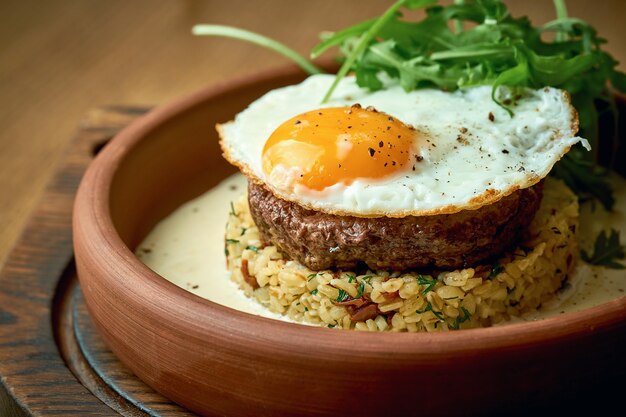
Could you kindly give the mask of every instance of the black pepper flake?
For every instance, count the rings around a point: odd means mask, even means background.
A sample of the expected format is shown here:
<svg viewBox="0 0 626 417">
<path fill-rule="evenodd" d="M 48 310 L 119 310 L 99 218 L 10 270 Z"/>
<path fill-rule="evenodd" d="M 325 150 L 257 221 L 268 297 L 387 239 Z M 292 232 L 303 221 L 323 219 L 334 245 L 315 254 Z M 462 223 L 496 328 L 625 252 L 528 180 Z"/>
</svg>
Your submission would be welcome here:
<svg viewBox="0 0 626 417">
<path fill-rule="evenodd" d="M 415 158 L 417 162 L 419 162 L 423 161 L 424 158 L 422 157 L 424 156 L 416 155 Z"/>
<path fill-rule="evenodd" d="M 321 116 L 322 115 L 324 114 L 321 112 L 316 113 Z"/>
<path fill-rule="evenodd" d="M 494 114 L 491 112 L 489 112 L 488 117 L 488 119 L 492 122 L 494 122 L 495 118 Z"/>
<path fill-rule="evenodd" d="M 386 129 L 386 130 L 390 130 L 391 128 L 391 126 L 387 126 Z"/>
<path fill-rule="evenodd" d="M 504 154 L 509 154 L 509 151 L 507 149 L 503 149 L 502 152 Z"/>
<path fill-rule="evenodd" d="M 387 161 L 386 163 L 385 161 L 384 167 L 387 167 L 388 165 Z"/>
<path fill-rule="evenodd" d="M 392 161 L 392 166 L 396 166 L 396 161 Z"/>
<path fill-rule="evenodd" d="M 296 125 L 301 123 L 301 121 L 300 120 L 296 120 L 295 123 Z"/>
<path fill-rule="evenodd" d="M 375 152 L 375 150 L 373 148 L 369 147 L 368 150 L 369 155 L 372 157 L 374 156 Z"/>
<path fill-rule="evenodd" d="M 526 170 L 525 169 L 522 165 L 518 170 L 518 172 L 522 172 Z"/>
<path fill-rule="evenodd" d="M 196 289 L 199 288 L 199 285 L 195 284 L 197 285 L 193 285 L 192 288 L 192 289 Z"/>
<path fill-rule="evenodd" d="M 378 112 L 375 107 L 371 106 L 369 106 L 364 110 L 376 113 Z"/>
<path fill-rule="evenodd" d="M 462 133 L 467 133 L 468 129 L 466 127 L 462 127 L 458 130 Z"/>
<path fill-rule="evenodd" d="M 378 145 L 381 149 L 384 145 L 384 142 L 382 141 L 380 141 Z"/>
<path fill-rule="evenodd" d="M 393 122 L 394 120 L 394 118 L 390 116 L 389 115 L 388 120 Z"/>
<path fill-rule="evenodd" d="M 353 128 L 352 127 L 351 125 L 346 127 L 349 129 Z"/>
</svg>

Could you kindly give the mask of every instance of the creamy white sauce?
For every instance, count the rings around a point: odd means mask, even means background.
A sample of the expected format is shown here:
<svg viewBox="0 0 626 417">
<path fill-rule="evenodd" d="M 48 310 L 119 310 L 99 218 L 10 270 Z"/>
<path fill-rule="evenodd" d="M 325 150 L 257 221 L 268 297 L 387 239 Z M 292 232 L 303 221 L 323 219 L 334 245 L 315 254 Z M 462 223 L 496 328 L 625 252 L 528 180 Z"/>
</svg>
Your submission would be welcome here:
<svg viewBox="0 0 626 417">
<path fill-rule="evenodd" d="M 150 268 L 176 285 L 206 299 L 245 312 L 271 318 L 290 321 L 287 317 L 271 312 L 256 302 L 246 297 L 230 279 L 226 267 L 224 251 L 224 233 L 231 202 L 240 196 L 247 185 L 245 178 L 239 173 L 226 179 L 221 183 L 201 196 L 183 205 L 157 225 L 137 248 L 137 256 Z M 556 299 L 536 312 L 523 318 L 527 320 L 536 320 L 568 312 L 589 308 L 626 295 L 626 271 L 588 265 L 580 261 L 571 280 L 571 286 L 558 295 Z M 615 188 L 616 205 L 614 213 L 607 213 L 600 205 L 582 204 L 579 233 L 581 247 L 591 253 L 595 239 L 599 231 L 614 228 L 621 232 L 622 240 L 626 238 L 626 180 L 616 176 L 612 178 Z"/>
</svg>

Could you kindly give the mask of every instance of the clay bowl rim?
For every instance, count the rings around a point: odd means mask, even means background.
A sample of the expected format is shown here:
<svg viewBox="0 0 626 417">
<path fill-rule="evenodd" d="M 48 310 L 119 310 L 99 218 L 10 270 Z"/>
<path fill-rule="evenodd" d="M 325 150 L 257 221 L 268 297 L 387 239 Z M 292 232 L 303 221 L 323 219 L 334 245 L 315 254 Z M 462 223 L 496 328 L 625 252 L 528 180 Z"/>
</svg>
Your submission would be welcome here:
<svg viewBox="0 0 626 417">
<path fill-rule="evenodd" d="M 177 286 L 153 271 L 140 261 L 122 240 L 115 229 L 109 208 L 109 195 L 113 179 L 121 160 L 144 138 L 151 132 L 177 115 L 193 108 L 215 96 L 226 94 L 232 89 L 250 86 L 261 81 L 286 77 L 299 70 L 292 66 L 285 66 L 231 79 L 223 83 L 210 85 L 186 96 L 156 108 L 129 125 L 116 135 L 91 163 L 83 179 L 90 178 L 93 182 L 90 190 L 79 187 L 74 213 L 80 213 L 80 222 L 89 222 L 97 234 L 90 236 L 92 247 L 99 247 L 99 266 L 105 268 L 109 274 L 117 274 L 110 265 L 121 265 L 133 278 L 129 283 L 135 296 L 146 295 L 149 289 L 156 289 L 171 296 L 180 308 L 172 310 L 172 320 L 183 320 L 208 338 L 214 329 L 213 320 L 223 319 L 236 328 L 238 334 L 262 335 L 267 341 L 273 340 L 285 349 L 306 349 L 314 345 L 320 355 L 324 349 L 332 349 L 332 356 L 340 361 L 343 354 L 352 357 L 358 354 L 383 356 L 387 353 L 403 353 L 417 361 L 432 361 L 436 356 L 465 355 L 480 352 L 574 340 L 602 329 L 610 329 L 626 321 L 626 296 L 580 311 L 556 315 L 542 320 L 507 324 L 499 326 L 444 332 L 426 333 L 364 332 L 334 329 L 291 323 L 258 316 L 233 309 L 202 298 Z M 158 300 L 146 299 L 146 305 L 159 307 Z"/>
</svg>

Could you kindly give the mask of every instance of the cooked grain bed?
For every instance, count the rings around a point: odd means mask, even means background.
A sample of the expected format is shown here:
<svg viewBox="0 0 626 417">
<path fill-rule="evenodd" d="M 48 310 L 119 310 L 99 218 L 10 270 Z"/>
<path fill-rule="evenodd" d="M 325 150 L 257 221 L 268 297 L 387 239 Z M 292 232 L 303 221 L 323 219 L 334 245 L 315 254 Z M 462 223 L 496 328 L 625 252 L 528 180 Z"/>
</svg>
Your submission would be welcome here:
<svg viewBox="0 0 626 417">
<path fill-rule="evenodd" d="M 289 316 L 292 320 L 330 327 L 371 331 L 438 331 L 489 326 L 536 309 L 548 300 L 565 285 L 577 258 L 578 246 L 576 234 L 578 223 L 578 205 L 576 197 L 562 182 L 550 178 L 546 180 L 542 204 L 529 228 L 529 236 L 513 251 L 504 255 L 494 264 L 428 275 L 411 272 L 368 271 L 359 275 L 349 271 L 313 271 L 296 262 L 285 259 L 275 246 L 262 246 L 257 229 L 250 215 L 246 195 L 232 203 L 226 234 L 226 251 L 228 266 L 232 278 L 248 296 L 253 297 L 272 311 Z"/>
</svg>

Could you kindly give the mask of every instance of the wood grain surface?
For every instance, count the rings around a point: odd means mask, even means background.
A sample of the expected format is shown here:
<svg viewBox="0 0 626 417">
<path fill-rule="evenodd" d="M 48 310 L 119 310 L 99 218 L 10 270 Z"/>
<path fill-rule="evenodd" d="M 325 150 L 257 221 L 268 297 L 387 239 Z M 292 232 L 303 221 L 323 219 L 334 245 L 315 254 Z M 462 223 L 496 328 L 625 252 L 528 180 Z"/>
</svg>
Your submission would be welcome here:
<svg viewBox="0 0 626 417">
<path fill-rule="evenodd" d="M 279 39 L 305 55 L 316 42 L 318 33 L 324 30 L 336 30 L 348 24 L 378 15 L 390 2 L 378 0 L 291 0 L 246 1 L 242 0 L 107 0 L 58 0 L 54 1 L 22 0 L 3 0 L 0 4 L 0 167 L 0 262 L 5 259 L 61 158 L 78 121 L 87 109 L 112 103 L 128 103 L 134 105 L 159 105 L 209 84 L 218 83 L 235 76 L 252 73 L 284 62 L 283 58 L 257 47 L 234 40 L 195 38 L 189 34 L 192 24 L 206 22 L 235 25 Z M 570 14 L 590 21 L 608 41 L 607 49 L 621 62 L 620 69 L 626 69 L 626 40 L 623 21 L 626 5 L 623 0 L 568 0 Z M 508 0 L 513 14 L 527 14 L 539 24 L 554 17 L 551 0 Z"/>
<path fill-rule="evenodd" d="M 94 152 L 132 118 L 136 117 L 136 110 L 117 109 L 111 112 L 117 117 L 107 118 L 111 123 L 103 123 L 98 117 L 103 111 L 95 111 L 92 118 L 86 120 L 80 133 L 67 152 L 63 153 L 61 166 L 47 187 L 11 255 L 0 272 L 0 416 L 45 415 L 111 415 L 111 409 L 94 396 L 73 375 L 61 357 L 56 338 L 61 323 L 57 318 L 62 300 L 57 298 L 57 294 L 65 294 L 67 278 L 72 274 L 72 251 L 71 218 L 73 197 L 86 166 L 90 163 Z"/>
<path fill-rule="evenodd" d="M 88 415 L 107 416 L 120 414 L 128 417 L 167 416 L 185 417 L 193 415 L 152 390 L 129 371 L 108 349 L 94 328 L 83 300 L 75 270 L 71 242 L 71 212 L 75 192 L 83 172 L 96 154 L 120 128 L 148 110 L 140 107 L 112 106 L 92 110 L 82 119 L 81 126 L 53 179 L 46 189 L 18 242 L 0 273 L 0 417 L 42 415 L 84 416 Z"/>
</svg>

